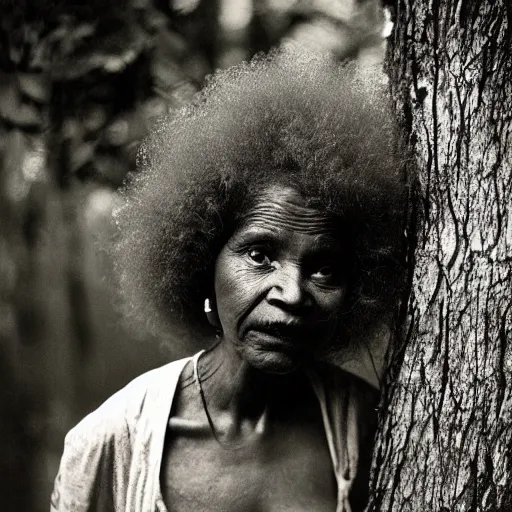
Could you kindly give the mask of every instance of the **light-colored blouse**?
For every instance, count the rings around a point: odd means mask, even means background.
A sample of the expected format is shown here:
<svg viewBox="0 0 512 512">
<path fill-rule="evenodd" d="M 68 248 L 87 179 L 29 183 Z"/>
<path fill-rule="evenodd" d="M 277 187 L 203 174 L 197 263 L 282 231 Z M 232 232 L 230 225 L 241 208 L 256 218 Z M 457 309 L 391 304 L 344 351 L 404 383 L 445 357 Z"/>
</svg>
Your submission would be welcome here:
<svg viewBox="0 0 512 512">
<path fill-rule="evenodd" d="M 185 358 L 148 372 L 135 379 L 86 417 L 67 434 L 63 453 L 51 500 L 51 512 L 167 512 L 160 488 L 160 471 L 166 433 L 173 400 L 181 372 L 191 358 Z M 369 408 L 375 407 L 368 399 L 368 385 L 344 372 L 339 371 L 328 375 L 310 372 L 310 380 L 318 398 L 338 488 L 337 512 L 351 512 L 349 495 L 358 472 L 361 444 L 366 445 L 373 440 L 366 435 L 371 429 L 365 424 Z"/>
</svg>

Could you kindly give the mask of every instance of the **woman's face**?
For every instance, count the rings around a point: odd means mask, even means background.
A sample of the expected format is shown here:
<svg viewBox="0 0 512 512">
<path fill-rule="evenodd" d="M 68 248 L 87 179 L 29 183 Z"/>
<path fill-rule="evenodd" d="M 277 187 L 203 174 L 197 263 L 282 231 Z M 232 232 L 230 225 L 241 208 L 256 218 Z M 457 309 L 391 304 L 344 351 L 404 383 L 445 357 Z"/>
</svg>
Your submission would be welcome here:
<svg viewBox="0 0 512 512">
<path fill-rule="evenodd" d="M 266 190 L 255 207 L 250 210 L 241 226 L 228 241 L 219 254 L 215 270 L 215 289 L 217 309 L 223 332 L 223 341 L 228 343 L 253 367 L 272 373 L 287 373 L 312 360 L 317 352 L 333 342 L 338 332 L 341 308 L 345 294 L 344 247 L 331 219 L 317 210 L 306 207 L 300 195 L 290 187 L 274 186 Z"/>
</svg>

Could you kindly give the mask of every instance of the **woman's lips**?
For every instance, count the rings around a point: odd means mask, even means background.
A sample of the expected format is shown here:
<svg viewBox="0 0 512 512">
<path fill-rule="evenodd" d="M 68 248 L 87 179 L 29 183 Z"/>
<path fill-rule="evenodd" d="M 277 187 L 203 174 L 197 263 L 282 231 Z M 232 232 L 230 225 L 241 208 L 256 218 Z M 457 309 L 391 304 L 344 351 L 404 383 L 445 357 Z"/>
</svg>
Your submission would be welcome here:
<svg viewBox="0 0 512 512">
<path fill-rule="evenodd" d="M 277 347 L 280 346 L 291 349 L 294 348 L 298 348 L 303 345 L 306 338 L 307 338 L 305 326 L 275 323 L 273 324 L 255 325 L 248 328 L 246 332 L 246 336 L 253 334 L 266 344 Z"/>
</svg>

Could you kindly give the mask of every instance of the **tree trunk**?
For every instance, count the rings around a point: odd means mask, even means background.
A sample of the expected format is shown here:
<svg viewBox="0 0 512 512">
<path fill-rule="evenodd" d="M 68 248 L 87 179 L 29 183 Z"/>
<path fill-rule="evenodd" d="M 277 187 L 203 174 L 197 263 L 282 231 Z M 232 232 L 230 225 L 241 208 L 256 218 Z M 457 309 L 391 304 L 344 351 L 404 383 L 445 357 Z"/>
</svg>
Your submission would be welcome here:
<svg viewBox="0 0 512 512">
<path fill-rule="evenodd" d="M 419 166 L 418 197 L 420 224 L 418 228 L 404 341 L 393 347 L 373 465 L 371 511 L 512 510 L 512 203 L 512 9 L 507 0 L 428 0 L 396 0 L 393 4 L 395 23 L 388 50 L 387 63 L 393 97 L 412 145 Z"/>
</svg>

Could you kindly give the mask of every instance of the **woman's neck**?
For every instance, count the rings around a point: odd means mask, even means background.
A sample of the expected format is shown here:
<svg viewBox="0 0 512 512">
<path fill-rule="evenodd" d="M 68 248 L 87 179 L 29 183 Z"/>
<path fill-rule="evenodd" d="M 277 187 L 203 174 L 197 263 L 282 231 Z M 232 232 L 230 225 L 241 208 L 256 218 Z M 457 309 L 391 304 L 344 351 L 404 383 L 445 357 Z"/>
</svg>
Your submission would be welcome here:
<svg viewBox="0 0 512 512">
<path fill-rule="evenodd" d="M 304 406 L 307 398 L 312 396 L 312 389 L 305 372 L 300 370 L 284 375 L 265 373 L 250 366 L 246 361 L 242 359 L 232 345 L 228 342 L 221 341 L 212 349 L 202 354 L 199 363 L 199 375 L 204 394 L 210 413 L 228 413 L 234 423 L 238 423 L 247 420 L 258 421 L 264 413 L 270 416 L 280 415 L 294 408 Z"/>
</svg>

